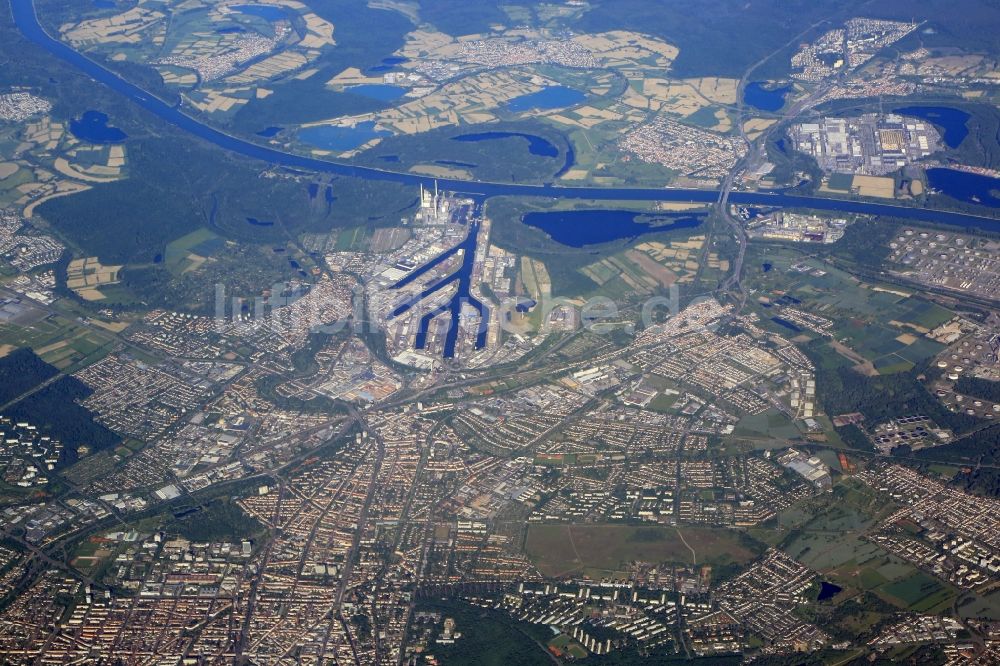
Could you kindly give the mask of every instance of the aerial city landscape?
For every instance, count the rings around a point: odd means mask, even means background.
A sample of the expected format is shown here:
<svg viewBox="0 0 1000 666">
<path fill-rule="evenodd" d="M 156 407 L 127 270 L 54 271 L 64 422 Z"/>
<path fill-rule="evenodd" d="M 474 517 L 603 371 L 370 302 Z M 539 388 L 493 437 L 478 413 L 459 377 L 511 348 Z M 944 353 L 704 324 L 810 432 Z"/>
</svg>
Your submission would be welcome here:
<svg viewBox="0 0 1000 666">
<path fill-rule="evenodd" d="M 127 665 L 761 664 L 766 665 L 1000 665 L 1000 42 L 1000 10 L 992 0 L 759 0 L 502 0 L 0 0 L 0 663 Z"/>
</svg>

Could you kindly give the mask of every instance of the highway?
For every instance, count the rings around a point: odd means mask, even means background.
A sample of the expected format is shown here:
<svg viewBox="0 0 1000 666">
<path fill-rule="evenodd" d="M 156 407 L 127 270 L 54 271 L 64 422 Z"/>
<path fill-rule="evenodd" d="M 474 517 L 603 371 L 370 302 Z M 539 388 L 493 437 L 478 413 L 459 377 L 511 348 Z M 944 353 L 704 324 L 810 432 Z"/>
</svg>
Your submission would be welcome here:
<svg viewBox="0 0 1000 666">
<path fill-rule="evenodd" d="M 828 21 L 824 19 L 813 24 L 780 47 L 751 65 L 744 73 L 737 86 L 737 127 L 743 140 L 747 146 L 747 153 L 730 171 L 720 186 L 719 197 L 715 207 L 716 215 L 731 227 L 739 244 L 737 255 L 733 262 L 731 274 L 721 286 L 720 291 L 738 293 L 735 314 L 739 313 L 746 304 L 747 292 L 742 288 L 741 277 L 749 240 L 741 221 L 730 215 L 729 204 L 735 181 L 751 165 L 762 163 L 767 156 L 764 148 L 771 133 L 789 119 L 794 118 L 813 106 L 828 89 L 828 85 L 820 86 L 804 99 L 797 102 L 782 116 L 782 120 L 763 131 L 754 141 L 750 140 L 745 131 L 744 122 L 745 105 L 744 96 L 745 90 L 754 72 L 765 63 L 788 47 L 802 41 L 806 35 Z"/>
</svg>

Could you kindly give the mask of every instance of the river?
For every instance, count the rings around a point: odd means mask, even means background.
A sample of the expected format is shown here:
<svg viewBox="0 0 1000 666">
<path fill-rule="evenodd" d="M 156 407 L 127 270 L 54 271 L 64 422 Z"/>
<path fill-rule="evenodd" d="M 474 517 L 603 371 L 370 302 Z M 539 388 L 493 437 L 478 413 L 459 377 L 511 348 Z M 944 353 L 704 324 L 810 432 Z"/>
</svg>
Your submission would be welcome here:
<svg viewBox="0 0 1000 666">
<path fill-rule="evenodd" d="M 24 37 L 176 127 L 226 150 L 279 166 L 410 185 L 429 184 L 433 179 L 418 175 L 325 160 L 281 151 L 230 135 L 188 115 L 178 107 L 169 104 L 122 78 L 102 65 L 48 35 L 37 20 L 32 0 L 10 0 L 14 22 Z M 440 187 L 457 192 L 483 196 L 531 196 L 576 199 L 690 202 L 715 203 L 719 194 L 712 190 L 669 188 L 630 188 L 562 187 L 551 185 L 530 185 L 444 179 L 437 179 Z M 943 223 L 1000 232 L 1000 220 L 968 214 L 858 201 L 796 196 L 777 193 L 733 192 L 729 198 L 730 203 L 782 207 L 802 207 L 833 212 L 893 216 L 924 222 Z"/>
</svg>

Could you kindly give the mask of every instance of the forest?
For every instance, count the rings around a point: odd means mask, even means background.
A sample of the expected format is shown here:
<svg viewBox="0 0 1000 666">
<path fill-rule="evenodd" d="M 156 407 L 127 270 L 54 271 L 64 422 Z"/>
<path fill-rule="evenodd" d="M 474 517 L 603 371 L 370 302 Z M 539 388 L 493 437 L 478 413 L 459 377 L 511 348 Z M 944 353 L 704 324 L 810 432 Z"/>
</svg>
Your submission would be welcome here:
<svg viewBox="0 0 1000 666">
<path fill-rule="evenodd" d="M 939 425 L 958 433 L 969 432 L 982 422 L 974 417 L 946 409 L 927 389 L 919 378 L 925 370 L 919 366 L 908 371 L 888 375 L 866 376 L 853 369 L 848 362 L 829 347 L 824 339 L 816 339 L 803 346 L 803 350 L 816 366 L 817 397 L 825 412 L 831 416 L 852 413 L 862 413 L 868 426 L 873 426 L 898 417 L 919 414 L 927 415 Z M 849 443 L 860 445 L 856 425 L 838 429 Z"/>
<path fill-rule="evenodd" d="M 3 380 L 0 384 L 0 404 L 5 404 L 60 373 L 57 369 L 45 362 L 29 348 L 22 348 L 14 351 L 0 359 L 0 376 Z"/>
<path fill-rule="evenodd" d="M 92 393 L 91 389 L 75 377 L 65 376 L 23 399 L 7 412 L 15 419 L 28 421 L 37 426 L 40 431 L 64 443 L 68 455 L 67 462 L 74 462 L 76 448 L 87 445 L 91 453 L 114 446 L 121 442 L 121 437 L 96 421 L 90 411 L 78 403 Z"/>
<path fill-rule="evenodd" d="M 963 376 L 956 382 L 955 388 L 956 392 L 982 400 L 1000 404 L 1000 382 L 975 377 Z"/>
</svg>

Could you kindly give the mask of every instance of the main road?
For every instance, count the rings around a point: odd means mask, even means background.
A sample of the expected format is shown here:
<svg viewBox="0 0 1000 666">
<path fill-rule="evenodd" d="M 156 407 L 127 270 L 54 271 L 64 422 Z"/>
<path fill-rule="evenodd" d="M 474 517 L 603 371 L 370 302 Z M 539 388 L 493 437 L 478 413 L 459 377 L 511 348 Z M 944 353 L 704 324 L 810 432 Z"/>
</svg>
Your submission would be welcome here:
<svg viewBox="0 0 1000 666">
<path fill-rule="evenodd" d="M 283 151 L 234 136 L 190 116 L 177 105 L 165 101 L 121 77 L 103 65 L 49 35 L 38 20 L 32 0 L 10 0 L 14 23 L 26 39 L 79 69 L 95 80 L 109 87 L 143 108 L 176 127 L 226 150 L 275 165 L 331 174 L 412 185 L 429 184 L 432 179 L 414 174 L 327 160 Z M 487 197 L 505 195 L 574 199 L 627 201 L 667 201 L 718 204 L 720 196 L 719 190 L 666 188 L 629 188 L 563 187 L 550 184 L 532 185 L 448 179 L 438 179 L 439 184 L 448 190 Z M 1000 220 L 989 217 L 923 208 L 849 200 L 788 195 L 780 193 L 746 192 L 735 191 L 727 194 L 730 203 L 760 206 L 807 208 L 832 212 L 892 216 L 926 222 L 951 224 L 1000 232 Z"/>
<path fill-rule="evenodd" d="M 773 130 L 781 127 L 782 123 L 796 117 L 810 107 L 824 95 L 827 89 L 826 85 L 821 86 L 812 92 L 806 98 L 795 103 L 781 122 L 777 122 L 763 132 L 754 140 L 750 140 L 746 131 L 744 92 L 754 72 L 766 62 L 787 48 L 802 40 L 807 34 L 821 25 L 828 22 L 828 19 L 822 19 L 794 37 L 787 43 L 749 66 L 737 84 L 737 127 L 741 137 L 747 147 L 747 154 L 736 163 L 723 180 L 721 184 L 715 209 L 718 218 L 725 221 L 732 229 L 738 244 L 738 250 L 733 262 L 733 269 L 730 275 L 720 286 L 720 291 L 734 292 L 738 302 L 734 314 L 738 314 L 745 305 L 748 295 L 742 284 L 742 271 L 749 240 L 748 235 L 741 221 L 731 214 L 729 203 L 735 181 L 748 166 L 762 162 L 766 154 L 765 146 Z"/>
</svg>

